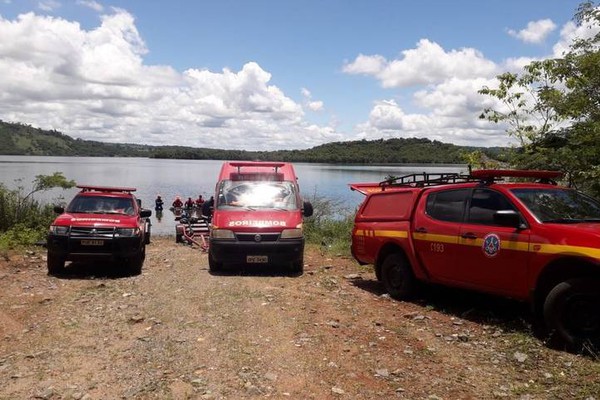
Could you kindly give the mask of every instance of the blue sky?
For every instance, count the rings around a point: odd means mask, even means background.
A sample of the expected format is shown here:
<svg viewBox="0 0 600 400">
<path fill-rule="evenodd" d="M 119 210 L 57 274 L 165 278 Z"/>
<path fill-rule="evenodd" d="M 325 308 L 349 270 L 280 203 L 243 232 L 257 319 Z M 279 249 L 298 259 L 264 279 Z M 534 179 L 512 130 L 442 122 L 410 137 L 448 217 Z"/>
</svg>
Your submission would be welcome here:
<svg viewBox="0 0 600 400">
<path fill-rule="evenodd" d="M 496 105 L 475 92 L 484 85 L 494 86 L 496 74 L 508 71 L 516 72 L 530 60 L 560 55 L 574 37 L 590 34 L 571 22 L 579 2 L 554 0 L 500 1 L 377 1 L 322 0 L 298 1 L 184 1 L 0 0 L 0 119 L 59 131 L 78 138 L 107 141 L 256 150 L 307 148 L 333 141 L 403 137 L 425 137 L 450 143 L 481 146 L 506 145 L 508 140 L 503 127 L 488 124 L 476 118 L 485 106 Z"/>
</svg>

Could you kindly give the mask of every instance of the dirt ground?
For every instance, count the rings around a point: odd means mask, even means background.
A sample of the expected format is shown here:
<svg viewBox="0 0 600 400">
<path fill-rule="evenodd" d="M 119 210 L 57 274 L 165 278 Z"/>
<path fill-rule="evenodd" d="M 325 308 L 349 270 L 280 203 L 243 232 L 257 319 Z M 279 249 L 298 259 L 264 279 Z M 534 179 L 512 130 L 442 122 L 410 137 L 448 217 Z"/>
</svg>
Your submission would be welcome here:
<svg viewBox="0 0 600 400">
<path fill-rule="evenodd" d="M 106 265 L 72 265 L 63 277 L 47 276 L 44 249 L 0 254 L 0 399 L 228 399 L 251 398 L 297 399 L 600 399 L 600 363 L 597 358 L 549 349 L 531 333 L 527 309 L 523 305 L 476 294 L 428 287 L 415 302 L 396 302 L 384 294 L 370 267 L 361 267 L 351 259 L 322 253 L 317 247 L 306 250 L 304 275 L 293 276 L 277 269 L 258 270 L 251 268 L 220 275 L 209 274 L 206 255 L 196 248 L 175 243 L 174 237 L 153 238 L 141 276 L 125 276 Z"/>
</svg>

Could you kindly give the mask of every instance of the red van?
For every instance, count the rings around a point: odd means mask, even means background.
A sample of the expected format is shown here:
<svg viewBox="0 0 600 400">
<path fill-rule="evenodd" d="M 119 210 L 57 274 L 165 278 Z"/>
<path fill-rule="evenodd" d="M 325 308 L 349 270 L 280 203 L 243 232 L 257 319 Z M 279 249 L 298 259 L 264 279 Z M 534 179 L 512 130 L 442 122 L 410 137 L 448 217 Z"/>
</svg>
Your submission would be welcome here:
<svg viewBox="0 0 600 400">
<path fill-rule="evenodd" d="M 310 217 L 313 211 L 311 203 L 302 201 L 294 168 L 290 163 L 278 162 L 224 162 L 217 182 L 208 257 L 210 271 L 220 271 L 225 264 L 276 265 L 288 265 L 294 273 L 303 273 L 303 252 L 304 248 L 303 217 Z"/>
</svg>

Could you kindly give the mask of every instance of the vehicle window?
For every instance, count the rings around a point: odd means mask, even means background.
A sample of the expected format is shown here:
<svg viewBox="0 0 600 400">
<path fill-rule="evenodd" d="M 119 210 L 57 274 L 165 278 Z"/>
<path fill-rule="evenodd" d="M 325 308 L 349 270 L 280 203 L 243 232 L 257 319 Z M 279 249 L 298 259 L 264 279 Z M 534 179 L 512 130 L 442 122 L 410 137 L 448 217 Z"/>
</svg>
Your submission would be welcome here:
<svg viewBox="0 0 600 400">
<path fill-rule="evenodd" d="M 463 222 L 464 207 L 465 201 L 469 192 L 469 189 L 457 189 L 455 190 L 440 191 L 429 194 L 426 206 L 426 213 L 433 218 L 439 220 L 451 222 Z"/>
<path fill-rule="evenodd" d="M 288 210 L 293 210 L 298 208 L 297 204 L 295 187 L 291 182 L 285 181 L 276 182 L 270 181 L 233 181 L 225 180 L 220 184 L 218 195 L 217 208 L 270 208 Z"/>
<path fill-rule="evenodd" d="M 515 210 L 515 208 L 505 196 L 498 192 L 487 189 L 475 189 L 470 201 L 467 222 L 474 224 L 497 225 L 494 220 L 494 212 L 502 210 Z"/>
<path fill-rule="evenodd" d="M 76 196 L 69 205 L 66 212 L 75 213 L 111 214 L 134 215 L 133 199 L 124 198 L 117 198 L 97 196 Z"/>
<path fill-rule="evenodd" d="M 514 195 L 542 222 L 566 223 L 589 222 L 600 222 L 600 203 L 594 199 L 572 189 L 558 188 L 520 188 L 511 190 Z"/>
</svg>

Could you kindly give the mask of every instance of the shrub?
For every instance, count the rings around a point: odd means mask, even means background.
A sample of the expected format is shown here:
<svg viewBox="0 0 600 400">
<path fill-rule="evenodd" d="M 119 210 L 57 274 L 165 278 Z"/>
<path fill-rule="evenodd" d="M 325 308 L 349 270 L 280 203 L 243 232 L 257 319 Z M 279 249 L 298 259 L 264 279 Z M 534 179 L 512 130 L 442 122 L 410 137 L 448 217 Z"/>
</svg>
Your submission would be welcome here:
<svg viewBox="0 0 600 400">
<path fill-rule="evenodd" d="M 306 218 L 304 225 L 305 234 L 307 243 L 320 246 L 323 251 L 346 255 L 350 255 L 350 244 L 351 232 L 353 224 L 353 214 L 343 206 L 341 201 L 328 199 L 314 194 L 310 200 L 313 206 L 314 212 L 313 216 Z"/>
<path fill-rule="evenodd" d="M 42 204 L 33 198 L 34 193 L 47 190 L 56 187 L 69 188 L 74 186 L 75 182 L 66 180 L 62 173 L 57 172 L 52 175 L 37 175 L 32 184 L 33 188 L 27 193 L 22 185 L 13 190 L 7 188 L 4 184 L 0 183 L 0 248 L 4 249 L 17 247 L 21 245 L 30 245 L 44 238 L 47 229 L 54 217 L 52 206 Z"/>
</svg>

